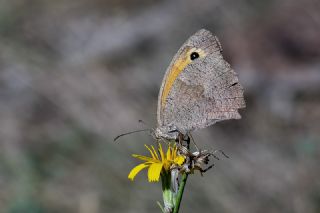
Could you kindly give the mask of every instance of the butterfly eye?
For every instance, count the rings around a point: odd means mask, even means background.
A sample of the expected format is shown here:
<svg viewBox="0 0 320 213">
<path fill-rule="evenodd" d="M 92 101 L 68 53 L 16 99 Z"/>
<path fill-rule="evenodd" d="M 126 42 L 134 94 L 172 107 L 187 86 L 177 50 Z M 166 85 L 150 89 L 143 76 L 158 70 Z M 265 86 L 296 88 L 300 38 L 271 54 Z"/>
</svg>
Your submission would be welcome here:
<svg viewBox="0 0 320 213">
<path fill-rule="evenodd" d="M 193 60 L 197 59 L 198 57 L 199 59 L 199 53 L 195 52 L 192 52 L 190 55 L 190 59 Z"/>
</svg>

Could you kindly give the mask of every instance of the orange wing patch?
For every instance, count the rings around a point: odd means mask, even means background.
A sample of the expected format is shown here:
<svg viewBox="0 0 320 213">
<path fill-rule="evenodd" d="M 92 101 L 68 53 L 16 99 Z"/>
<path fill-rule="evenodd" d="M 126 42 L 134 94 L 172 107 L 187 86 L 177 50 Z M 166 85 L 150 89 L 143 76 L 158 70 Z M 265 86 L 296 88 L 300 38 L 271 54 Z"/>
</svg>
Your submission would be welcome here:
<svg viewBox="0 0 320 213">
<path fill-rule="evenodd" d="M 175 81 L 179 75 L 185 68 L 186 66 L 192 62 L 190 55 L 192 52 L 196 52 L 199 54 L 200 58 L 205 56 L 206 55 L 204 51 L 200 49 L 192 48 L 187 48 L 174 63 L 166 78 L 161 97 L 161 109 L 163 109 L 164 108 L 166 104 L 166 100 L 173 85 Z"/>
</svg>

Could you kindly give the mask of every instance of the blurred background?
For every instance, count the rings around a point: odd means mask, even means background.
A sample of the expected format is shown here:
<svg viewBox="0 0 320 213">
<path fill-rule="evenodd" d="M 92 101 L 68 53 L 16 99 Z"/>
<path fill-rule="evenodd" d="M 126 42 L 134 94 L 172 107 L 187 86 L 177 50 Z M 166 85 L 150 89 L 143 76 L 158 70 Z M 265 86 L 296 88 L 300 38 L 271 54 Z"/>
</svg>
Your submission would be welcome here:
<svg viewBox="0 0 320 213">
<path fill-rule="evenodd" d="M 126 178 L 129 172 L 139 161 L 132 158 L 131 154 L 148 154 L 143 145 L 154 142 L 147 133 L 140 133 L 121 138 L 117 144 L 112 141 L 115 136 L 128 131 L 146 128 L 137 121 L 142 118 L 150 127 L 156 126 L 156 108 L 158 91 L 165 71 L 175 53 L 185 40 L 200 28 L 206 28 L 219 37 L 224 50 L 224 55 L 239 75 L 240 81 L 244 86 L 247 108 L 241 111 L 243 119 L 222 122 L 194 133 L 194 138 L 201 148 L 223 149 L 231 158 L 215 162 L 216 166 L 202 177 L 198 173 L 189 178 L 183 200 L 181 212 L 228 212 L 232 213 L 265 212 L 311 213 L 320 211 L 320 143 L 320 2 L 316 0 L 284 0 L 280 1 L 228 0 L 165 0 L 161 1 L 147 0 L 80 0 L 76 1 L 22 0 L 2 0 L 0 4 L 0 212 L 17 213 L 71 212 L 80 213 L 124 212 L 160 212 L 155 202 L 162 199 L 160 183 L 148 183 L 145 172 L 138 175 L 133 183 Z"/>
</svg>

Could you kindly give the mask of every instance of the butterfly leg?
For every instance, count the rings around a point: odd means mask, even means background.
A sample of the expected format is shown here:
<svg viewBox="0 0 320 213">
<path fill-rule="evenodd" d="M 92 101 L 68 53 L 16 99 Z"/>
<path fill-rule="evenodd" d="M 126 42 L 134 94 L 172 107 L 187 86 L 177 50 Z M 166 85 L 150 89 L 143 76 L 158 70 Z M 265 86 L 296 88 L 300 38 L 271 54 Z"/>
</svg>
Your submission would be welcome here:
<svg viewBox="0 0 320 213">
<path fill-rule="evenodd" d="M 187 145 L 187 149 L 190 150 L 190 138 L 188 134 L 184 136 L 186 136 L 186 138 L 184 138 L 184 142 L 185 141 Z"/>
<path fill-rule="evenodd" d="M 211 165 L 204 169 L 203 170 L 200 166 L 199 170 L 201 174 L 202 177 L 203 175 L 203 173 L 207 172 L 209 170 L 214 167 L 215 164 L 211 164 Z"/>
<path fill-rule="evenodd" d="M 198 150 L 199 152 L 199 149 L 192 135 L 190 134 L 192 133 L 189 133 L 191 140 L 191 141 L 195 147 L 197 152 Z"/>
</svg>

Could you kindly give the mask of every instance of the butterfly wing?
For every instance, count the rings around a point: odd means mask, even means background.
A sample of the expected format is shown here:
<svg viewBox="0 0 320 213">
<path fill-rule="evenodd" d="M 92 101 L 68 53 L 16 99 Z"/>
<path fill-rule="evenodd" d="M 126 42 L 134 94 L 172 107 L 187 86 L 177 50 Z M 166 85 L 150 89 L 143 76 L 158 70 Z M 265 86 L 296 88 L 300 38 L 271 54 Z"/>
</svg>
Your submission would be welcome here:
<svg viewBox="0 0 320 213">
<path fill-rule="evenodd" d="M 223 59 L 221 47 L 218 39 L 206 30 L 200 30 L 185 42 L 174 57 L 166 72 L 159 94 L 157 117 L 159 128 L 171 126 L 180 132 L 186 133 L 192 130 L 206 127 L 220 121 L 230 119 L 237 119 L 241 118 L 238 109 L 246 107 L 243 95 L 243 88 L 239 83 L 237 75 L 227 62 Z"/>
</svg>

